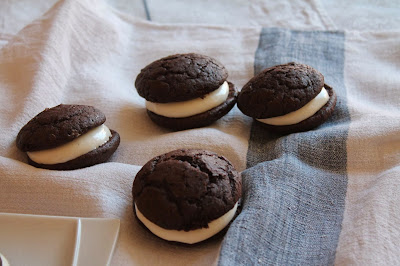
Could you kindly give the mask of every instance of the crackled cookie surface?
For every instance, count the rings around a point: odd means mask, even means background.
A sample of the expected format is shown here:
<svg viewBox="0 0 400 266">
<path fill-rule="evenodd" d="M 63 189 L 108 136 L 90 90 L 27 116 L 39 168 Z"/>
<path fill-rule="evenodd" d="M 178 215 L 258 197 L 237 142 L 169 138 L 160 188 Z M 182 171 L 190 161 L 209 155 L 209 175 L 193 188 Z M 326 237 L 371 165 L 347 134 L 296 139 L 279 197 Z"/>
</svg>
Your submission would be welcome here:
<svg viewBox="0 0 400 266">
<path fill-rule="evenodd" d="M 140 96 L 151 102 L 164 103 L 171 102 L 184 101 L 200 97 L 215 90 L 220 87 L 227 78 L 228 74 L 224 66 L 216 60 L 208 56 L 192 53 L 188 54 L 178 54 L 165 57 L 154 62 L 145 67 L 136 78 L 135 85 Z"/>
</svg>

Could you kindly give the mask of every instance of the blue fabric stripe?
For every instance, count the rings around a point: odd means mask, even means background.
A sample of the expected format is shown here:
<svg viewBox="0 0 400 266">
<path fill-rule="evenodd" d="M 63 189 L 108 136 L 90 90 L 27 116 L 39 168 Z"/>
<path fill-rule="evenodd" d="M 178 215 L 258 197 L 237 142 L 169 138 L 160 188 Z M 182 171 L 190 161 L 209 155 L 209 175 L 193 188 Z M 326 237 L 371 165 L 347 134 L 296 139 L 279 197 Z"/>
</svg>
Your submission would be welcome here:
<svg viewBox="0 0 400 266">
<path fill-rule="evenodd" d="M 150 12 L 148 7 L 147 0 L 143 0 L 143 4 L 146 16 L 146 18 L 148 21 L 152 21 L 151 20 Z"/>
<path fill-rule="evenodd" d="M 348 130 L 349 114 L 346 103 L 346 90 L 344 84 L 344 32 L 298 31 L 274 28 L 266 28 L 262 31 L 255 59 L 255 74 L 267 67 L 292 61 L 308 64 L 319 70 L 325 77 L 325 82 L 335 89 L 338 96 L 338 102 L 333 116 L 324 124 L 312 131 L 281 136 L 270 133 L 257 123 L 253 123 L 250 136 L 247 158 L 248 169 L 242 172 L 244 191 L 243 211 L 232 224 L 223 242 L 219 261 L 219 265 L 270 265 L 325 265 L 333 264 L 342 223 L 347 185 L 346 162 L 346 142 Z"/>
</svg>

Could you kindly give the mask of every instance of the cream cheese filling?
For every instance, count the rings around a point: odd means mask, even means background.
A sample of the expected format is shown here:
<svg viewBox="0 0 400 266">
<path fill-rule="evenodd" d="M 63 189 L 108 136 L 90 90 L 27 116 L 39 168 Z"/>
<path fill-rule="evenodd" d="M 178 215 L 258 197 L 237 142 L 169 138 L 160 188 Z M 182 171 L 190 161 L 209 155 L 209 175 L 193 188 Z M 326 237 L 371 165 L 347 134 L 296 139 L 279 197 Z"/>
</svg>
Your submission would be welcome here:
<svg viewBox="0 0 400 266">
<path fill-rule="evenodd" d="M 216 234 L 228 225 L 233 218 L 236 212 L 239 203 L 236 203 L 233 208 L 222 216 L 212 221 L 208 224 L 208 228 L 202 228 L 189 231 L 179 230 L 173 230 L 165 229 L 155 224 L 147 219 L 139 210 L 135 204 L 136 213 L 139 220 L 153 233 L 159 237 L 166 240 L 171 241 L 175 241 L 189 244 L 193 244 L 202 241 L 211 237 Z"/>
<path fill-rule="evenodd" d="M 257 119 L 257 120 L 266 124 L 279 126 L 286 125 L 291 125 L 296 124 L 312 116 L 326 104 L 329 100 L 329 95 L 325 88 L 323 87 L 318 95 L 304 106 L 297 110 L 281 116 L 263 119 Z"/>
<path fill-rule="evenodd" d="M 0 265 L 7 266 L 9 266 L 9 263 L 5 257 L 1 254 L 0 255 L 0 263 L 1 261 Z"/>
<path fill-rule="evenodd" d="M 203 97 L 181 102 L 161 103 L 146 101 L 146 108 L 152 112 L 165 117 L 176 118 L 188 117 L 205 112 L 225 102 L 228 97 L 229 93 L 229 84 L 225 81 L 218 89 L 208 94 Z"/>
<path fill-rule="evenodd" d="M 87 153 L 99 147 L 108 141 L 112 135 L 108 127 L 103 124 L 91 130 L 77 138 L 69 142 L 58 147 L 53 148 L 45 150 L 31 152 L 27 152 L 30 159 L 35 162 L 41 164 L 54 164 L 63 163 L 69 161 Z"/>
</svg>

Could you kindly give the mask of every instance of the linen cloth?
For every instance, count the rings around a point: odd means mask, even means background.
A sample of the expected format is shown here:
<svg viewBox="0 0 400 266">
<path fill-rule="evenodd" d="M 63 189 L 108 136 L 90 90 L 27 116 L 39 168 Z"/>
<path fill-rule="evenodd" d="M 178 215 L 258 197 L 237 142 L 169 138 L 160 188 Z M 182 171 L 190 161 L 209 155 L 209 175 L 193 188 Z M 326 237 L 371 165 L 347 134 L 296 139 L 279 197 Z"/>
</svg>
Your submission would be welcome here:
<svg viewBox="0 0 400 266">
<path fill-rule="evenodd" d="M 59 2 L 42 16 L 16 33 L 16 27 L 3 34 L 0 53 L 0 126 L 3 131 L 0 137 L 0 212 L 91 217 L 112 217 L 121 219 L 121 229 L 112 265 L 241 264 L 311 264 L 381 264 L 394 265 L 400 263 L 397 244 L 400 239 L 399 221 L 400 135 L 400 78 L 398 74 L 400 67 L 400 32 L 398 28 L 385 31 L 339 31 L 315 1 L 298 1 L 267 7 L 256 0 L 251 6 L 270 11 L 283 6 L 289 11 L 303 10 L 302 15 L 289 19 L 280 19 L 275 11 L 269 26 L 261 22 L 266 12 L 254 13 L 252 25 L 221 26 L 201 24 L 170 24 L 144 21 L 117 11 L 104 2 L 66 0 Z M 222 119 L 208 127 L 177 132 L 160 128 L 147 117 L 143 100 L 135 91 L 134 80 L 142 67 L 168 54 L 196 52 L 218 58 L 228 69 L 229 79 L 240 88 L 255 74 L 269 66 L 294 60 L 309 64 L 324 73 L 326 83 L 332 86 L 338 94 L 338 104 L 333 116 L 323 125 L 309 132 L 280 136 L 268 133 L 235 108 Z M 132 212 L 131 186 L 135 175 L 142 165 L 155 156 L 179 148 L 199 148 L 211 150 L 227 157 L 242 174 L 244 186 L 243 211 L 231 226 L 223 241 L 216 239 L 190 247 L 173 245 L 157 238 L 139 226 Z M 75 171 L 52 171 L 34 168 L 26 164 L 26 157 L 15 147 L 15 137 L 22 126 L 43 109 L 61 103 L 94 105 L 107 115 L 106 125 L 120 133 L 122 143 L 109 162 Z"/>
</svg>

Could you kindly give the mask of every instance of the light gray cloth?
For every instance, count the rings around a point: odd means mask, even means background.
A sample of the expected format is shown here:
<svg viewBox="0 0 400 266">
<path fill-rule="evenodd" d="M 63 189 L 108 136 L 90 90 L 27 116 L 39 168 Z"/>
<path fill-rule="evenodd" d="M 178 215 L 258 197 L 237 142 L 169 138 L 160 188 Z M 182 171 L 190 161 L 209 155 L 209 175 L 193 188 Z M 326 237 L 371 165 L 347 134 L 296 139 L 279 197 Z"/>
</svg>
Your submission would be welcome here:
<svg viewBox="0 0 400 266">
<path fill-rule="evenodd" d="M 166 265 L 189 264 L 195 265 L 270 264 L 340 264 L 397 265 L 399 261 L 400 185 L 400 30 L 393 15 L 379 25 L 373 19 L 362 28 L 357 21 L 367 23 L 364 15 L 348 25 L 329 16 L 334 13 L 318 1 L 252 1 L 246 6 L 232 0 L 227 13 L 214 19 L 209 5 L 221 14 L 224 5 L 216 2 L 199 8 L 207 15 L 195 17 L 175 0 L 162 13 L 162 6 L 157 9 L 156 1 L 148 1 L 149 18 L 154 21 L 146 21 L 144 9 L 133 11 L 140 19 L 117 10 L 102 1 L 72 0 L 61 1 L 43 15 L 50 6 L 48 1 L 26 2 L 7 1 L 0 4 L 0 126 L 0 212 L 96 217 L 112 217 L 121 219 L 121 229 L 112 265 Z M 331 119 L 321 126 L 309 132 L 280 136 L 271 134 L 255 124 L 235 107 L 228 115 L 209 127 L 178 132 L 172 132 L 154 125 L 145 114 L 144 101 L 135 91 L 134 80 L 141 68 L 158 58 L 175 53 L 197 52 L 217 58 L 227 67 L 230 80 L 240 88 L 256 73 L 269 66 L 294 60 L 311 65 L 321 71 L 326 81 L 338 93 L 338 105 Z M 132 213 L 131 186 L 135 175 L 142 165 L 153 157 L 177 148 L 201 148 L 211 150 L 227 157 L 243 175 L 244 183 L 243 211 L 233 223 L 224 240 L 218 239 L 190 247 L 173 245 L 155 237 L 138 225 Z M 106 125 L 120 133 L 121 145 L 108 163 L 74 171 L 49 171 L 27 166 L 25 156 L 15 147 L 15 138 L 21 127 L 43 109 L 60 103 L 93 104 L 107 115 Z M 183 12 L 165 12 L 174 6 Z M 353 10 L 344 13 L 341 18 L 354 14 Z"/>
</svg>

